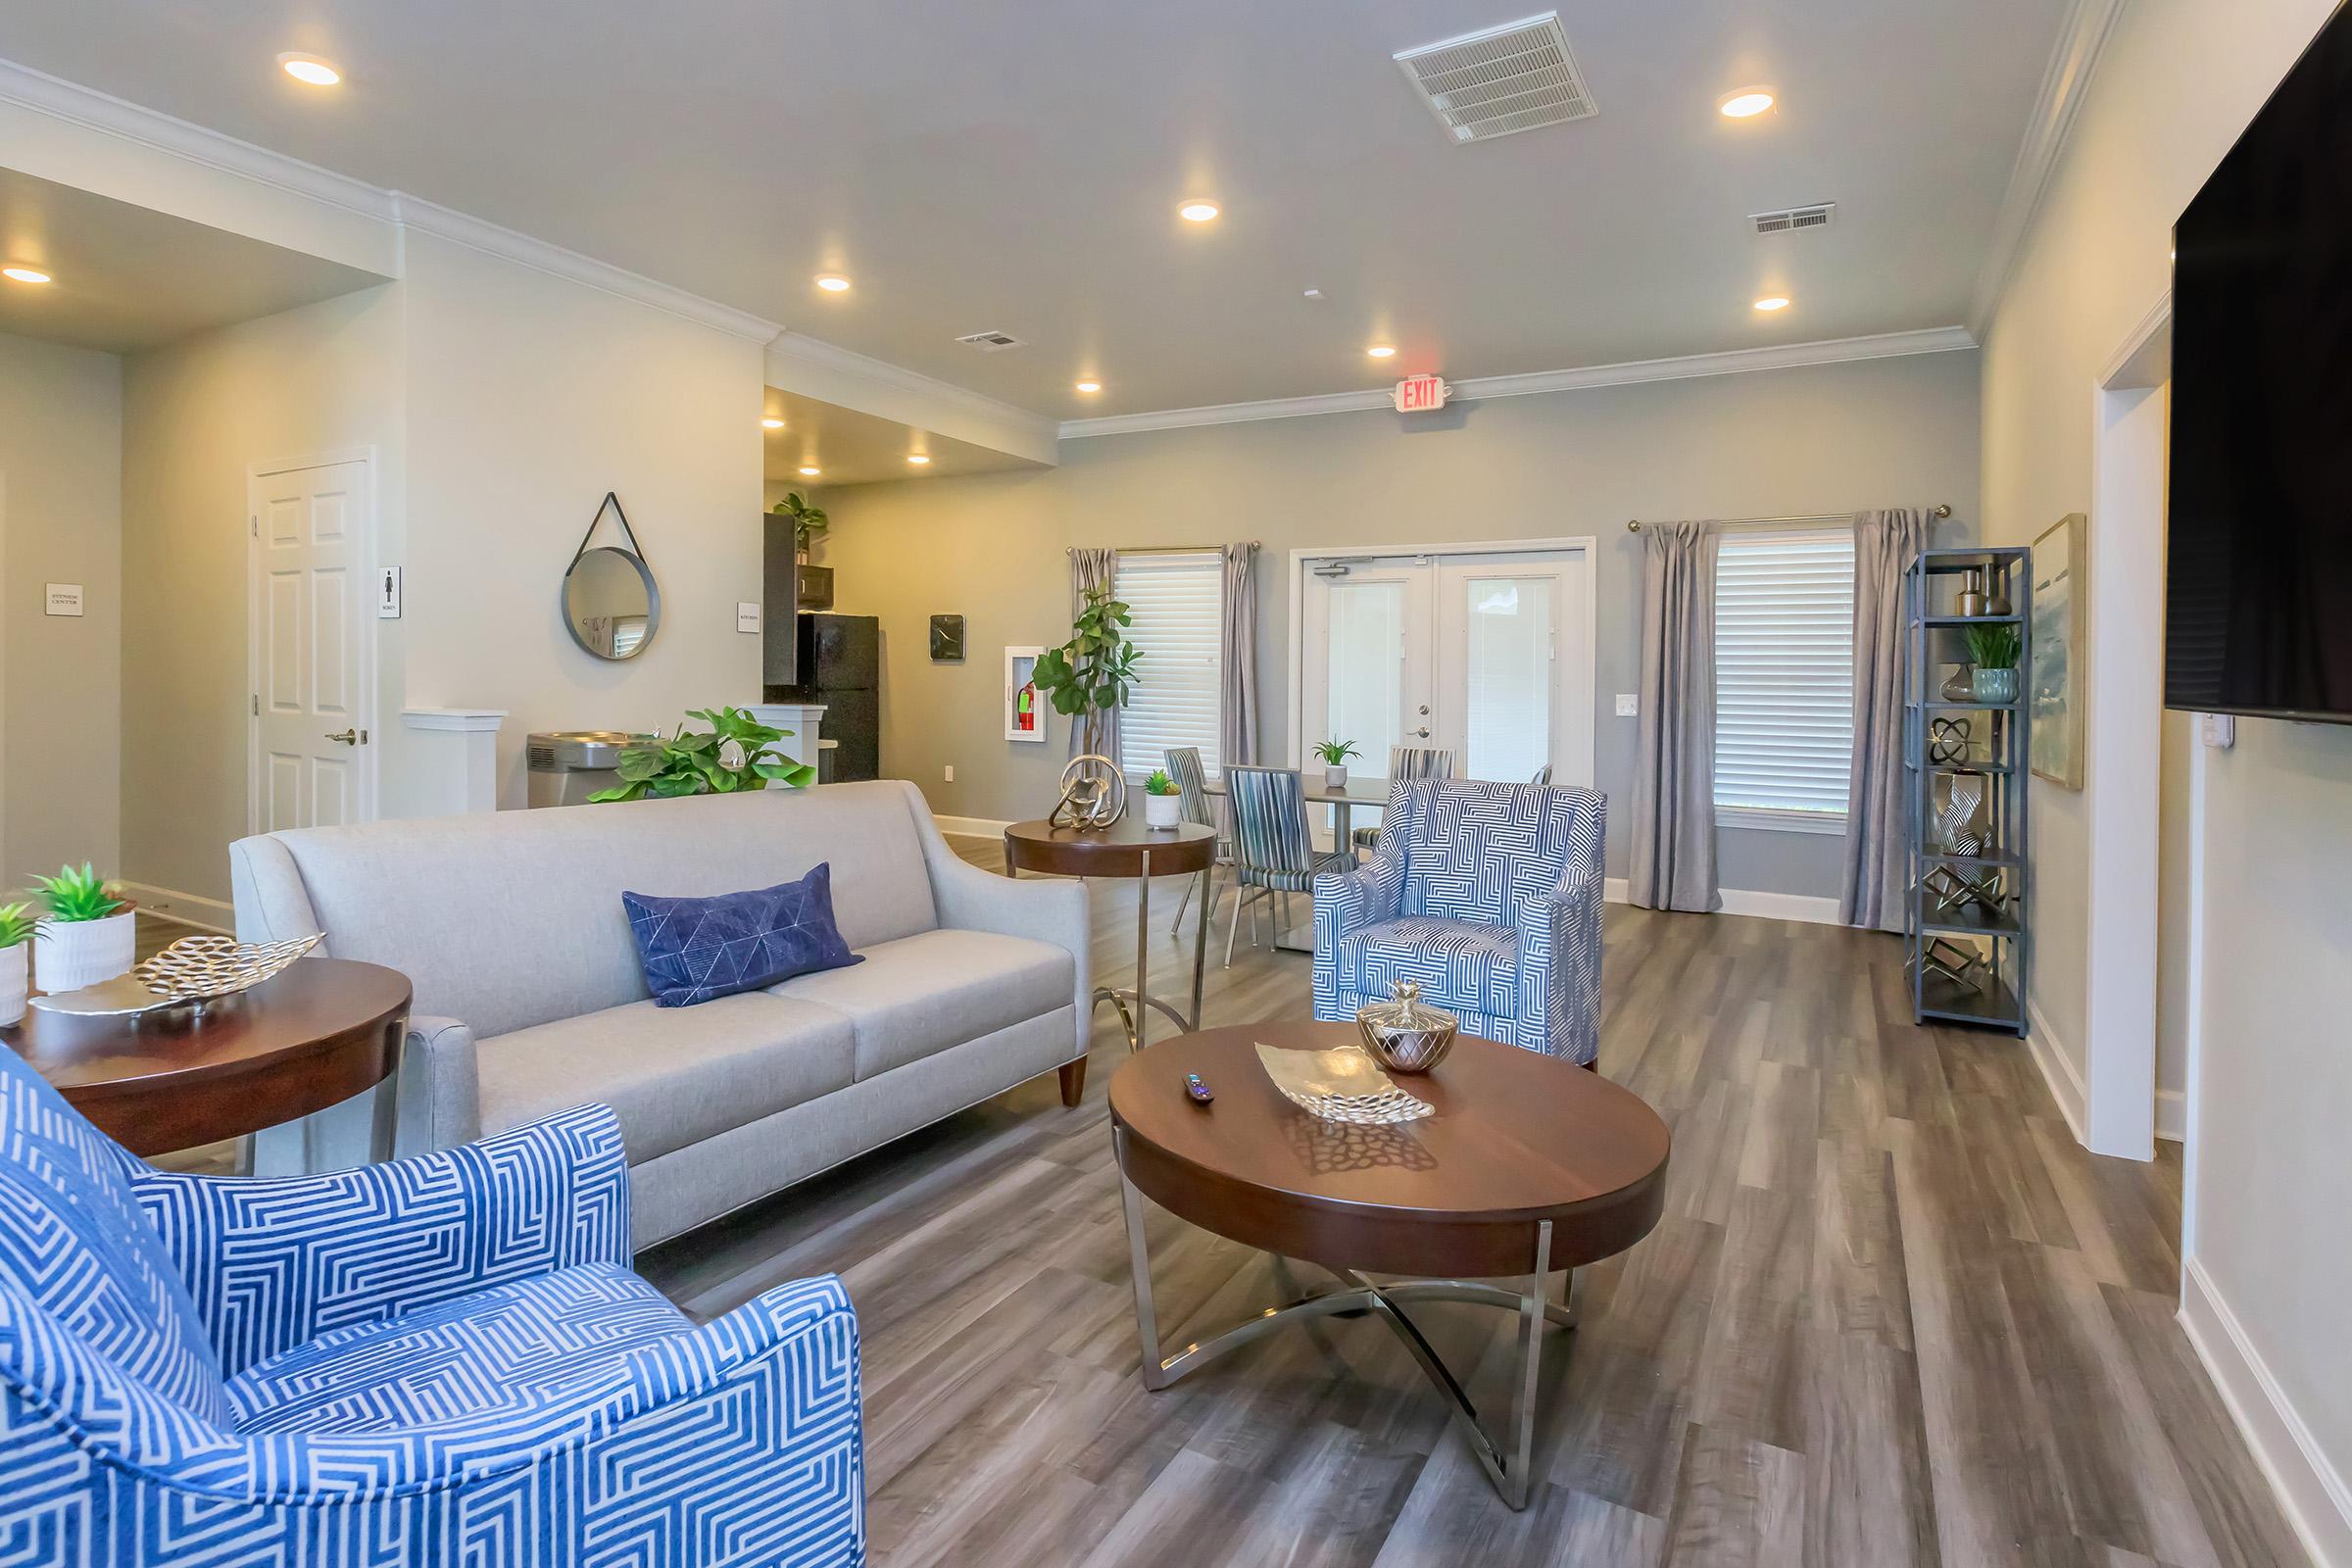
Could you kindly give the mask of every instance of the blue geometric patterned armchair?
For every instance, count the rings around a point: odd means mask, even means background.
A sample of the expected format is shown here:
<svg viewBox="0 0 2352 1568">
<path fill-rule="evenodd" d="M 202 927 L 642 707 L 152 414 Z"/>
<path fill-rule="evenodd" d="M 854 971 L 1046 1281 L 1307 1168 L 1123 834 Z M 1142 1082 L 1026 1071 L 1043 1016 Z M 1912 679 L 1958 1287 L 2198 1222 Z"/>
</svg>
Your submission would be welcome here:
<svg viewBox="0 0 2352 1568">
<path fill-rule="evenodd" d="M 96 1131 L 12 1051 L 0 1046 L 0 1560 L 123 1568 L 188 1563 L 387 1568 L 409 1565 L 849 1565 L 864 1561 L 858 1340 L 847 1295 L 833 1278 L 790 1283 L 699 1329 L 629 1270 L 627 1169 L 612 1113 L 592 1105 L 442 1153 L 328 1175 L 247 1182 L 156 1172 Z"/>
<path fill-rule="evenodd" d="M 1459 1015 L 1463 1031 L 1583 1063 L 1592 1062 L 1597 1052 L 1605 804 L 1601 796 L 1581 789 L 1430 779 L 1397 786 L 1382 824 L 1377 858 L 1353 871 L 1318 876 L 1314 883 L 1313 1016 L 1346 1020 L 1367 1003 L 1389 1000 L 1398 980 L 1416 981 L 1424 1000 Z"/>
</svg>

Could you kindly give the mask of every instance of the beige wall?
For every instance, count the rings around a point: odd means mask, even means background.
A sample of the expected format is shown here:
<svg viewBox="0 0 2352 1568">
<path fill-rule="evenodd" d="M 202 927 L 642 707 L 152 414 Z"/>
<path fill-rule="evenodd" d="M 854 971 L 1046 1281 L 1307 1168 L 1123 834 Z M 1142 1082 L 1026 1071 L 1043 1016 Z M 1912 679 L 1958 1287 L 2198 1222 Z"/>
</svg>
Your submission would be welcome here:
<svg viewBox="0 0 2352 1568">
<path fill-rule="evenodd" d="M 1621 873 L 1635 720 L 1613 717 L 1613 694 L 1638 689 L 1638 548 L 1628 518 L 1766 515 L 1944 502 L 1957 512 L 1938 538 L 1962 540 L 1976 514 L 1977 355 L 1963 352 L 1469 403 L 1418 423 L 1382 411 L 1066 441 L 1058 470 L 839 488 L 822 495 L 834 522 L 818 559 L 837 567 L 837 610 L 882 616 L 885 647 L 883 767 L 916 780 L 943 814 L 1013 819 L 1043 810 L 1067 751 L 1059 719 L 1046 747 L 1003 741 L 999 702 L 1003 647 L 1067 638 L 1067 545 L 1153 546 L 1255 538 L 1263 542 L 1259 661 L 1266 709 L 1260 747 L 1271 757 L 1288 746 L 1289 553 L 1319 546 L 1592 535 L 1598 542 L 1595 754 L 1598 786 L 1612 796 L 1610 870 Z M 1724 886 L 1833 898 L 1838 889 L 1841 838 L 1727 829 L 1720 848 Z M 966 615 L 968 662 L 933 665 L 927 658 L 926 622 L 935 612 Z"/>
<path fill-rule="evenodd" d="M 248 830 L 248 469 L 256 464 L 372 446 L 375 451 L 379 538 L 397 538 L 400 508 L 400 296 L 388 285 L 180 340 L 126 361 L 122 484 L 125 540 L 122 794 L 124 876 L 200 902 L 228 899 L 226 845 Z M 222 909 L 195 901 L 184 912 L 218 922 Z"/>
<path fill-rule="evenodd" d="M 2187 1187 L 2191 1282 L 2207 1281 L 2309 1436 L 2310 1456 L 2269 1427 L 2274 1461 L 2342 1472 L 2352 1461 L 2352 1358 L 2343 1351 L 2343 1304 L 2352 1298 L 2352 1250 L 2340 1244 L 2352 1188 L 2341 1124 L 2352 1091 L 2344 1019 L 2352 1015 L 2352 929 L 2344 920 L 2352 869 L 2352 729 L 2240 719 L 2235 750 L 2189 758 L 2205 872 L 2192 917 L 2203 937 Z M 1984 349 L 1984 519 L 1991 538 L 2022 542 L 2065 512 L 2087 511 L 2092 501 L 2091 389 L 2095 376 L 2167 286 L 2171 224 L 2332 8 L 2332 0 L 2136 0 L 2125 7 Z M 2067 900 L 2085 881 L 2083 798 L 2035 784 L 2035 885 L 2043 891 L 2034 1000 L 2060 1034 L 2083 1029 L 2083 911 Z M 2352 1522 L 2306 1510 L 2339 1554 L 2352 1549 Z M 2252 1376 L 2230 1392 L 2265 1422 L 2269 1398 Z M 2152 602 L 2117 612 L 2160 616 Z M 2101 671 L 2088 670 L 2095 705 Z"/>
<path fill-rule="evenodd" d="M 29 875 L 89 859 L 110 875 L 121 872 L 117 789 L 122 587 L 121 471 L 122 363 L 115 356 L 0 334 L 0 903 Z M 44 614 L 47 583 L 81 583 L 85 612 L 77 619 Z"/>
<path fill-rule="evenodd" d="M 404 548 L 406 603 L 400 680 L 411 706 L 508 709 L 499 748 L 501 805 L 524 802 L 523 735 L 541 728 L 674 727 L 686 710 L 760 699 L 760 638 L 735 630 L 736 603 L 760 599 L 761 346 L 615 296 L 415 233 L 407 250 L 408 520 Z M 616 491 L 661 586 L 662 621 L 647 652 L 629 662 L 602 662 L 573 644 L 561 616 L 561 580 L 606 490 Z M 386 777 L 386 814 L 399 811 L 398 780 Z M 596 543 L 619 542 L 609 519 Z"/>
</svg>

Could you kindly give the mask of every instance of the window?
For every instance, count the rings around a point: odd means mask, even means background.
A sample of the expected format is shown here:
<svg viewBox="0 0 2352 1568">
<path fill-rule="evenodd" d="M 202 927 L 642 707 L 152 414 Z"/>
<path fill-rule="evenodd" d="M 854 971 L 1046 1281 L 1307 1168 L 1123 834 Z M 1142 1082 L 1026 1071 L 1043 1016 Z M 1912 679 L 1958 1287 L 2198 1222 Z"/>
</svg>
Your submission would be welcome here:
<svg viewBox="0 0 2352 1568">
<path fill-rule="evenodd" d="M 1124 772 L 1139 777 L 1165 766 L 1165 753 L 1170 747 L 1197 746 L 1205 771 L 1213 775 L 1221 768 L 1218 742 L 1221 701 L 1222 559 L 1214 552 L 1120 555 L 1114 584 L 1116 597 L 1130 607 L 1132 620 L 1125 633 L 1140 650 L 1134 697 L 1121 715 L 1121 765 Z"/>
<path fill-rule="evenodd" d="M 1845 825 L 1852 742 L 1854 554 L 1850 528 L 1810 528 L 1728 531 L 1720 546 L 1716 585 L 1716 749 L 1714 793 L 1721 825 L 1840 833 Z"/>
</svg>

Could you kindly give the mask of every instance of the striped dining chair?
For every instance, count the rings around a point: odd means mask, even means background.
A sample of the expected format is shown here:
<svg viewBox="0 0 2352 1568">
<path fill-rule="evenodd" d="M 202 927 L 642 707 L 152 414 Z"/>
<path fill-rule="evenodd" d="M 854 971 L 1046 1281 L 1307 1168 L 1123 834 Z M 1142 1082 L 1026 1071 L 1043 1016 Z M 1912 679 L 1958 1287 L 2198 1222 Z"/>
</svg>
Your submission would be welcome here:
<svg viewBox="0 0 2352 1568">
<path fill-rule="evenodd" d="M 1552 780 L 1553 768 L 1551 763 L 1547 761 L 1540 766 L 1531 777 L 1530 784 L 1538 786 L 1548 786 Z"/>
<path fill-rule="evenodd" d="M 1317 874 L 1349 870 L 1355 862 L 1351 850 L 1316 853 L 1310 836 L 1301 774 L 1296 769 L 1233 765 L 1222 772 L 1234 822 L 1236 901 L 1225 959 L 1229 968 L 1243 906 L 1251 906 L 1253 944 L 1256 935 L 1255 903 L 1263 901 L 1275 915 L 1275 943 L 1288 925 L 1288 895 L 1311 892 Z"/>
<path fill-rule="evenodd" d="M 1392 800 L 1397 787 L 1414 780 L 1426 778 L 1450 779 L 1453 775 L 1453 754 L 1447 749 L 1396 746 L 1390 749 L 1389 771 Z M 1377 851 L 1380 829 L 1375 826 L 1356 829 L 1352 836 L 1354 846 L 1369 851 Z"/>
<path fill-rule="evenodd" d="M 1216 804 L 1207 793 L 1205 773 L 1198 747 L 1175 747 L 1165 750 L 1166 768 L 1179 787 L 1180 808 L 1186 821 L 1217 830 L 1218 835 L 1204 892 L 1202 921 L 1212 918 L 1218 869 L 1232 866 L 1234 858 L 1230 831 L 1218 818 Z M 1179 931 L 1193 889 L 1193 882 L 1188 879 L 1170 931 Z"/>
</svg>

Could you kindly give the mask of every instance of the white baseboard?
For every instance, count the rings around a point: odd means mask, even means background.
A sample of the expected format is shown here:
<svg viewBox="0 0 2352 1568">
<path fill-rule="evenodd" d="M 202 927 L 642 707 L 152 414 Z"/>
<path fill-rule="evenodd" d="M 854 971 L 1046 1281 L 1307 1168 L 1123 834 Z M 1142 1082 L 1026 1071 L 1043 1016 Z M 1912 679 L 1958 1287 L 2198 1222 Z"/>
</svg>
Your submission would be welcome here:
<svg viewBox="0 0 2352 1568">
<path fill-rule="evenodd" d="M 118 884 L 132 898 L 142 911 L 206 931 L 234 936 L 234 906 L 226 902 L 131 881 L 122 881 Z"/>
<path fill-rule="evenodd" d="M 2025 1040 L 2077 1142 L 2087 1145 L 2084 1129 L 2087 1099 L 2086 1088 L 2059 1040 L 2031 997 L 2026 1001 L 2030 1027 Z"/>
<path fill-rule="evenodd" d="M 1010 825 L 1007 821 L 935 814 L 935 822 L 943 834 L 953 835 L 997 838 Z"/>
<path fill-rule="evenodd" d="M 2316 1568 L 2352 1568 L 2352 1493 L 2264 1361 L 2196 1256 L 2185 1260 L 2180 1322 Z"/>
<path fill-rule="evenodd" d="M 2179 1143 L 2185 1142 L 2185 1096 L 2181 1091 L 2160 1090 L 2156 1094 L 2154 1134 L 2157 1139 Z"/>
<path fill-rule="evenodd" d="M 1723 905 L 1718 913 L 1834 925 L 1842 923 L 1838 920 L 1838 900 L 1753 890 L 1722 889 L 1719 894 Z M 1624 904 L 1629 902 L 1629 883 L 1624 877 L 1607 877 L 1603 886 L 1604 902 Z"/>
</svg>

